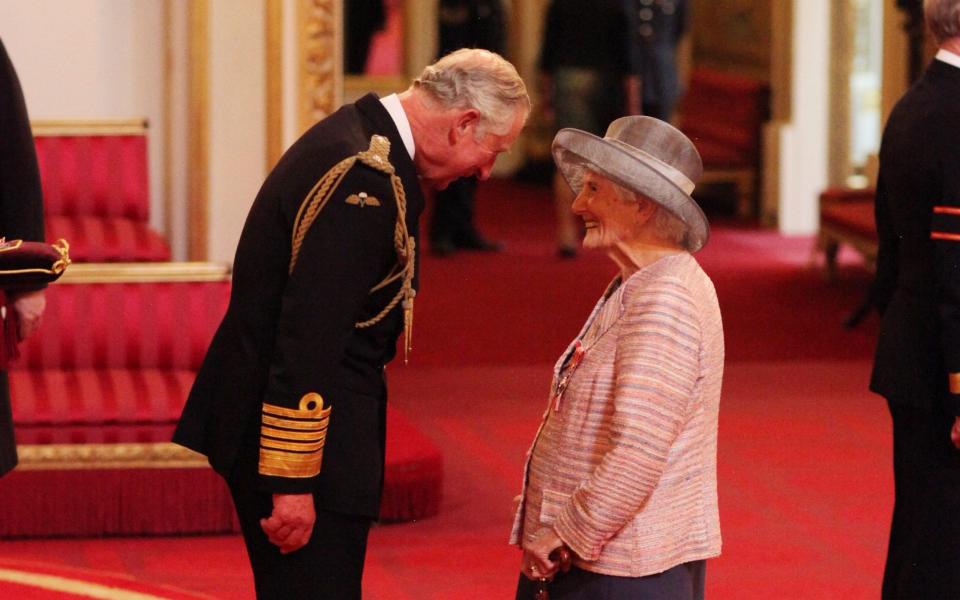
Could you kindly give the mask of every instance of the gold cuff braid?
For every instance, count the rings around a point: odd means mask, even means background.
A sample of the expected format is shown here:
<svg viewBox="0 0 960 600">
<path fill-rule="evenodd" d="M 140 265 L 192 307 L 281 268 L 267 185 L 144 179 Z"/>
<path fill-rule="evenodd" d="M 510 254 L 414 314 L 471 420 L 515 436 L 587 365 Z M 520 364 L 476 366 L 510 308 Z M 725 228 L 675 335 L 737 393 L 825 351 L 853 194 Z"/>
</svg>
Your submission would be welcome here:
<svg viewBox="0 0 960 600">
<path fill-rule="evenodd" d="M 297 410 L 264 403 L 262 409 L 262 421 L 260 442 L 259 471 L 261 475 L 292 478 L 306 478 L 318 475 L 321 468 L 322 458 L 331 408 L 324 408 L 324 401 L 319 394 L 313 392 L 305 394 L 301 399 Z"/>
<path fill-rule="evenodd" d="M 949 389 L 952 394 L 960 394 L 960 373 L 949 373 L 948 376 Z"/>
</svg>

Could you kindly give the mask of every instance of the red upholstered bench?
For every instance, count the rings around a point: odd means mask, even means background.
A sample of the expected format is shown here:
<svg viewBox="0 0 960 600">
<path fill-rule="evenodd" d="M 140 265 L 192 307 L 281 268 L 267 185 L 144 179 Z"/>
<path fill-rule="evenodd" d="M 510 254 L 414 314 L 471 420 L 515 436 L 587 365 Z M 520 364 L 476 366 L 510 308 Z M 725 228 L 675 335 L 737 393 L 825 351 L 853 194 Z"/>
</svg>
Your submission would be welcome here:
<svg viewBox="0 0 960 600">
<path fill-rule="evenodd" d="M 753 216 L 757 213 L 757 190 L 762 159 L 761 150 L 762 126 L 769 117 L 769 90 L 765 83 L 751 78 L 698 67 L 692 71 L 687 91 L 679 108 L 679 127 L 695 144 L 703 159 L 704 173 L 699 183 L 734 183 L 737 191 L 737 215 L 743 218 Z"/>
<path fill-rule="evenodd" d="M 872 266 L 876 259 L 878 244 L 874 211 L 874 202 L 875 190 L 871 188 L 860 189 L 840 188 L 830 188 L 820 194 L 820 225 L 817 246 L 825 255 L 825 271 L 828 279 L 834 278 L 836 273 L 836 259 L 840 244 L 847 244 L 859 252 L 864 258 L 868 266 Z"/>
<path fill-rule="evenodd" d="M 32 123 L 44 196 L 47 239 L 67 239 L 71 245 L 71 258 L 76 262 L 114 262 L 169 261 L 171 256 L 168 242 L 149 225 L 149 198 L 146 123 L 142 121 L 111 120 L 94 122 L 40 121 Z"/>
<path fill-rule="evenodd" d="M 0 537 L 23 536 L 239 532 L 226 486 L 201 456 L 169 442 L 195 374 L 229 301 L 229 272 L 225 267 L 203 263 L 141 263 L 137 264 L 74 264 L 47 293 L 47 309 L 41 329 L 21 347 L 21 356 L 9 373 L 20 466 L 0 481 L 0 503 L 5 517 L 0 520 Z M 387 459 L 382 514 L 384 521 L 402 521 L 435 515 L 439 509 L 443 471 L 441 451 L 399 413 L 388 411 Z"/>
</svg>

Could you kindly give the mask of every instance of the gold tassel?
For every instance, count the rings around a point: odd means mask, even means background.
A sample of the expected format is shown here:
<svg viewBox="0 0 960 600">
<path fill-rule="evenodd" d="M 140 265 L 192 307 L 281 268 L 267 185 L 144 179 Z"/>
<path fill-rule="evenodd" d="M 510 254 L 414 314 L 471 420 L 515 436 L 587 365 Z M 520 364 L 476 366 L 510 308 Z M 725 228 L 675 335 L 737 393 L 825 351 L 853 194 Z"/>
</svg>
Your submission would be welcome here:
<svg viewBox="0 0 960 600">
<path fill-rule="evenodd" d="M 413 316 L 414 300 L 416 291 L 411 288 L 408 288 L 403 304 L 404 322 L 404 365 L 408 365 L 409 355 L 412 349 Z"/>
</svg>

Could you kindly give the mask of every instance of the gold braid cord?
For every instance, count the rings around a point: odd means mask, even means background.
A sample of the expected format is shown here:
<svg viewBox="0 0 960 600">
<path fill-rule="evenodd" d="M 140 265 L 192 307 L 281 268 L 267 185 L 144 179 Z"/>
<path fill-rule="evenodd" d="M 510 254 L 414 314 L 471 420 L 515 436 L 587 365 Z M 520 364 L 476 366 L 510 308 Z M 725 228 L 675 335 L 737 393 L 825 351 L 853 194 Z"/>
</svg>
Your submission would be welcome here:
<svg viewBox="0 0 960 600">
<path fill-rule="evenodd" d="M 402 278 L 401 288 L 390 302 L 374 318 L 354 324 L 358 328 L 367 328 L 381 321 L 401 300 L 404 313 L 404 361 L 407 362 L 412 345 L 413 305 L 416 292 L 413 288 L 415 265 L 415 239 L 410 236 L 406 223 L 406 197 L 402 182 L 389 160 L 390 142 L 385 136 L 373 135 L 368 149 L 341 161 L 323 176 L 311 190 L 299 209 L 294 225 L 289 273 L 293 272 L 306 233 L 342 181 L 345 175 L 358 161 L 389 176 L 397 206 L 397 216 L 394 233 L 394 244 L 398 259 L 398 265 L 386 278 L 371 289 L 371 294 Z"/>
</svg>

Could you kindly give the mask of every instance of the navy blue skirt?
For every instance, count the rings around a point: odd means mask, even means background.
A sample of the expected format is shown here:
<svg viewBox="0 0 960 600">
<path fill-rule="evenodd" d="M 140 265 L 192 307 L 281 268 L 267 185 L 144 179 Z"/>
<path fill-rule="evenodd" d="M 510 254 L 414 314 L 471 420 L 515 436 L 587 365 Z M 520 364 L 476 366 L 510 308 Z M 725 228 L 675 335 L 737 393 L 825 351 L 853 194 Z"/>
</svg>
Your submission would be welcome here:
<svg viewBox="0 0 960 600">
<path fill-rule="evenodd" d="M 567 573 L 559 573 L 547 586 L 550 600 L 704 600 L 705 570 L 706 561 L 701 560 L 678 565 L 658 574 L 640 577 L 625 577 L 606 575 L 590 572 L 574 567 Z M 530 580 L 521 573 L 516 594 L 516 600 L 535 600 L 540 584 Z"/>
</svg>

